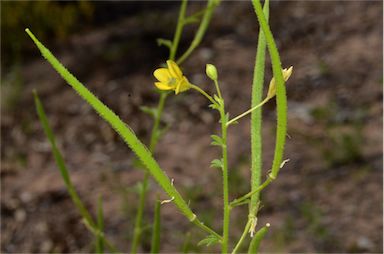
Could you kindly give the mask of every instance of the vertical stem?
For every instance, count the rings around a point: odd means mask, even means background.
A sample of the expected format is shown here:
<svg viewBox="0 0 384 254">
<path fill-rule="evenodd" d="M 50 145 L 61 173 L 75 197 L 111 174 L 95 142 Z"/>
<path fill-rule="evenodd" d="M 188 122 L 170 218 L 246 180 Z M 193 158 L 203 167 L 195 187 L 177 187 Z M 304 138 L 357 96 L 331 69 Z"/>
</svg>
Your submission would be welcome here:
<svg viewBox="0 0 384 254">
<path fill-rule="evenodd" d="M 262 165 L 262 108 L 260 107 L 253 111 L 251 115 L 251 183 L 251 191 L 256 189 L 261 185 Z M 262 101 L 264 77 L 265 64 L 266 42 L 264 34 L 260 26 L 255 64 L 253 80 L 252 91 L 252 96 L 251 109 L 257 105 Z M 249 207 L 249 213 L 250 217 L 256 217 L 258 204 L 260 197 L 259 192 L 252 195 Z M 264 7 L 264 13 L 267 20 L 269 16 L 269 0 L 265 0 Z"/>
<path fill-rule="evenodd" d="M 193 51 L 200 43 L 207 29 L 212 16 L 213 12 L 215 8 L 219 3 L 221 1 L 215 0 L 209 0 L 207 4 L 206 10 L 203 17 L 198 29 L 192 42 L 189 47 L 180 58 L 176 61 L 178 65 L 179 64 L 180 64 L 186 60 Z"/>
<path fill-rule="evenodd" d="M 166 99 L 168 95 L 168 93 L 164 92 L 162 92 L 160 96 L 159 102 L 157 108 L 154 124 L 152 128 L 150 140 L 149 150 L 153 153 L 157 144 L 159 137 L 158 132 L 159 130 L 161 117 L 163 112 Z"/>
<path fill-rule="evenodd" d="M 160 205 L 161 205 L 159 200 L 157 200 L 155 206 L 154 219 L 152 232 L 151 249 L 150 253 L 159 253 L 160 245 L 160 232 L 161 228 L 160 213 Z"/>
<path fill-rule="evenodd" d="M 174 37 L 172 42 L 172 46 L 170 50 L 170 59 L 173 60 L 175 59 L 176 54 L 179 43 L 181 36 L 182 31 L 185 24 L 185 22 L 184 22 L 187 5 L 187 0 L 182 0 L 181 6 L 180 8 L 178 20 L 176 29 Z"/>
<path fill-rule="evenodd" d="M 228 169 L 227 146 L 227 117 L 225 113 L 224 104 L 222 104 L 220 109 L 221 123 L 222 134 L 222 138 L 224 145 L 222 148 L 223 172 L 223 203 L 224 207 L 223 220 L 223 232 L 222 249 L 222 253 L 228 253 L 228 245 L 229 231 L 230 213 L 229 198 L 228 175 Z"/>
</svg>

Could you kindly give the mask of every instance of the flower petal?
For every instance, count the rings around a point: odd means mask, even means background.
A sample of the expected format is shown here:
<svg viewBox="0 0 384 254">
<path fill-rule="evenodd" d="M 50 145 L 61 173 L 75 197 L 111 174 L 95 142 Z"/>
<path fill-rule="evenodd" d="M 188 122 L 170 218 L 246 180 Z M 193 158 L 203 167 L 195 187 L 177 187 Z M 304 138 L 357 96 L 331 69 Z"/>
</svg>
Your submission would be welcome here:
<svg viewBox="0 0 384 254">
<path fill-rule="evenodd" d="M 168 69 L 172 77 L 179 78 L 177 79 L 182 79 L 183 75 L 182 72 L 179 67 L 174 61 L 170 60 L 168 60 L 167 63 Z"/>
<path fill-rule="evenodd" d="M 169 79 L 172 78 L 171 74 L 167 68 L 158 68 L 160 69 L 156 69 L 153 74 L 154 74 L 154 75 L 160 82 L 164 82 L 164 83 L 168 82 Z"/>
<path fill-rule="evenodd" d="M 175 92 L 177 94 L 185 91 L 189 89 L 190 89 L 190 84 L 186 77 L 183 77 L 183 79 L 179 81 L 176 87 Z"/>
<path fill-rule="evenodd" d="M 175 93 L 176 95 L 180 93 L 180 86 L 181 88 L 180 84 L 181 86 L 181 81 L 179 81 L 176 86 L 175 91 Z"/>
<path fill-rule="evenodd" d="M 172 90 L 176 88 L 173 86 L 168 85 L 167 83 L 159 82 L 155 82 L 155 85 L 158 89 L 163 90 Z"/>
</svg>

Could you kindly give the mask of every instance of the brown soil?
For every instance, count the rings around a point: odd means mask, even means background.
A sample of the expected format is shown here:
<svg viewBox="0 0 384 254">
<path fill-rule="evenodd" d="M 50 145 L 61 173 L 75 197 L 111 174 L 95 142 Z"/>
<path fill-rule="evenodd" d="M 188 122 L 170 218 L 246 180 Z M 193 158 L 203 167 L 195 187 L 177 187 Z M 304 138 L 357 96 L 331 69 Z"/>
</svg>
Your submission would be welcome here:
<svg viewBox="0 0 384 254">
<path fill-rule="evenodd" d="M 294 66 L 294 73 L 287 85 L 289 108 L 289 127 L 285 157 L 290 159 L 275 182 L 263 193 L 263 206 L 260 212 L 259 225 L 270 222 L 272 226 L 261 248 L 269 252 L 383 252 L 382 230 L 382 176 L 382 2 L 344 1 L 272 2 L 271 6 L 271 25 L 281 53 L 283 66 Z M 77 96 L 40 56 L 34 48 L 32 57 L 21 64 L 20 72 L 23 88 L 16 102 L 2 106 L 1 137 L 1 252 L 92 252 L 92 237 L 83 224 L 66 191 L 35 113 L 31 89 L 37 89 L 42 100 L 77 189 L 89 208 L 94 212 L 97 196 L 103 195 L 105 213 L 106 235 L 123 251 L 129 250 L 137 198 L 134 187 L 144 174 L 133 166 L 134 155 L 92 109 Z M 155 105 L 159 96 L 154 92 L 152 72 L 167 57 L 167 49 L 155 46 L 156 37 L 171 37 L 177 15 L 177 4 L 164 4 L 152 9 L 148 8 L 72 36 L 63 44 L 46 44 L 61 61 L 103 101 L 125 120 L 143 140 L 148 140 L 152 120 L 140 111 L 140 105 Z M 218 156 L 219 150 L 211 146 L 209 135 L 218 132 L 217 115 L 207 107 L 205 99 L 193 91 L 176 96 L 171 96 L 166 105 L 163 121 L 171 126 L 158 145 L 156 157 L 193 209 L 206 223 L 220 231 L 221 217 L 221 178 L 219 172 L 209 168 L 210 161 Z M 250 103 L 250 90 L 258 30 L 257 21 L 249 2 L 224 2 L 217 10 L 205 40 L 182 68 L 190 80 L 213 92 L 214 88 L 204 75 L 206 63 L 214 63 L 219 71 L 220 81 L 229 112 L 234 116 L 246 110 Z M 231 199 L 249 191 L 249 120 L 245 119 L 229 131 Z M 195 246 L 205 235 L 190 225 L 171 203 L 162 207 L 162 221 L 161 252 L 179 252 L 188 232 L 190 232 L 190 252 L 217 252 L 217 246 L 205 248 Z M 274 102 L 264 107 L 264 164 L 267 169 L 273 157 L 276 113 Z M 233 242 L 238 239 L 246 221 L 246 206 L 233 211 L 231 227 Z M 167 198 L 153 182 L 145 215 L 148 223 L 152 221 L 153 203 L 157 195 Z M 191 26 L 184 35 L 180 49 L 185 49 L 193 35 Z M 144 235 L 146 240 L 141 249 L 144 253 L 149 251 L 150 227 Z M 2 89 L 3 104 L 11 90 L 5 85 Z M 268 69 L 266 80 L 270 79 L 272 73 Z M 134 1 L 119 4 L 138 5 Z M 194 9 L 202 5 L 195 2 Z"/>
</svg>

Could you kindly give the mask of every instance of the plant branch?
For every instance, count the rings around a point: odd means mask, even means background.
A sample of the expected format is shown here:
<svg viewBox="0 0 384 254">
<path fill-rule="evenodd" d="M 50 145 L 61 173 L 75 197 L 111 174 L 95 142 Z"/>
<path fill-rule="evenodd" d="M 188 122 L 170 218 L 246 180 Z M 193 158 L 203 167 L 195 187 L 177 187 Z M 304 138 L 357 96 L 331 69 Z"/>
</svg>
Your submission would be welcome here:
<svg viewBox="0 0 384 254">
<path fill-rule="evenodd" d="M 250 109 L 241 114 L 227 122 L 227 126 L 231 125 L 232 124 L 243 117 L 251 113 L 255 110 L 259 108 L 269 101 L 271 99 L 268 97 L 266 98 L 265 98 L 262 102 Z"/>
<path fill-rule="evenodd" d="M 185 61 L 194 50 L 200 44 L 205 33 L 207 29 L 213 13 L 214 9 L 219 5 L 220 1 L 221 0 L 209 0 L 206 7 L 204 15 L 198 29 L 192 42 L 189 47 L 184 53 L 175 63 L 180 64 Z"/>
<path fill-rule="evenodd" d="M 271 183 L 275 178 L 270 174 L 263 184 L 262 184 L 257 188 L 248 193 L 243 196 L 232 201 L 230 204 L 231 207 L 237 206 L 238 204 L 243 202 L 245 200 L 251 197 L 253 197 L 251 196 L 258 193 L 261 191 Z"/>
<path fill-rule="evenodd" d="M 244 241 L 248 233 L 249 229 L 251 225 L 251 220 L 248 220 L 245 227 L 240 239 L 239 240 L 232 252 L 232 254 L 236 254 L 239 250 L 239 249 Z"/>
<path fill-rule="evenodd" d="M 182 0 L 182 1 L 179 13 L 177 25 L 174 37 L 172 42 L 172 46 L 170 50 L 170 59 L 174 61 L 177 51 L 183 28 L 185 24 L 184 19 L 185 21 L 185 16 L 187 5 L 187 1 L 189 0 Z"/>
</svg>

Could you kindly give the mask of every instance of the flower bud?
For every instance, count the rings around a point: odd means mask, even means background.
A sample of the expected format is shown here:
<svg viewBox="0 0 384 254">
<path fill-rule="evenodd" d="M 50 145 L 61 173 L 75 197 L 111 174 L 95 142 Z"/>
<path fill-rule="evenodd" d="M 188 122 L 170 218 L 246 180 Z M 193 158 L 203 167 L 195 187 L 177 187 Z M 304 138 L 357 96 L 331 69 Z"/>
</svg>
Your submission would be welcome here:
<svg viewBox="0 0 384 254">
<path fill-rule="evenodd" d="M 216 81 L 218 78 L 217 70 L 215 66 L 211 64 L 207 64 L 206 67 L 206 73 L 208 77 L 214 81 Z"/>
<path fill-rule="evenodd" d="M 270 82 L 268 91 L 267 96 L 269 98 L 271 98 L 275 96 L 276 94 L 276 89 L 275 78 L 273 77 Z M 293 66 L 291 66 L 291 67 L 287 69 L 288 68 L 283 69 L 282 72 L 284 80 L 285 81 L 287 81 L 291 75 L 293 71 Z"/>
</svg>

